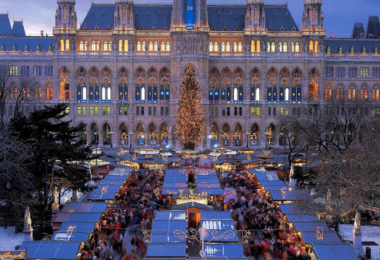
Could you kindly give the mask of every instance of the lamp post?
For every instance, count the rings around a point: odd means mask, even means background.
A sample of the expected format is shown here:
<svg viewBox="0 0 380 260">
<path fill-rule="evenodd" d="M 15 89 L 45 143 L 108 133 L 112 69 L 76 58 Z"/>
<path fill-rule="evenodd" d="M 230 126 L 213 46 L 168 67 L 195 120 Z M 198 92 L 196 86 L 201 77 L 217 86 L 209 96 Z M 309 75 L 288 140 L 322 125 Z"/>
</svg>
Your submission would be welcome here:
<svg viewBox="0 0 380 260">
<path fill-rule="evenodd" d="M 249 146 L 249 139 L 250 131 L 246 131 L 245 133 L 247 137 L 247 149 Z"/>
<path fill-rule="evenodd" d="M 128 134 L 130 138 L 129 137 L 130 148 L 132 148 L 132 135 L 135 133 L 131 130 L 129 130 Z"/>
<path fill-rule="evenodd" d="M 113 148 L 112 137 L 114 133 L 114 131 L 112 131 L 112 128 L 109 132 L 110 138 L 109 136 L 110 141 L 111 145 L 110 143 L 110 148 Z"/>
<path fill-rule="evenodd" d="M 265 132 L 266 138 L 266 148 L 268 145 L 268 139 L 270 134 L 268 130 Z"/>
<path fill-rule="evenodd" d="M 87 133 L 85 129 L 83 133 L 83 138 L 86 144 L 87 144 Z"/>
</svg>

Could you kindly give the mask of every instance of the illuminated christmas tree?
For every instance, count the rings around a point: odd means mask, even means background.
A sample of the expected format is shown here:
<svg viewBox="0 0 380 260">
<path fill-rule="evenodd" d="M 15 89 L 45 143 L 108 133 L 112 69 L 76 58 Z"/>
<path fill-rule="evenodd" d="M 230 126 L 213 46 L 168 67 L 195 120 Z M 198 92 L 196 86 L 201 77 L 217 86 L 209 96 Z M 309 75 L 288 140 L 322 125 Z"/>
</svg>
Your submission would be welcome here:
<svg viewBox="0 0 380 260">
<path fill-rule="evenodd" d="M 197 82 L 195 78 L 194 70 L 191 65 L 187 65 L 186 71 L 180 92 L 179 99 L 179 106 L 177 118 L 177 123 L 175 127 L 175 135 L 179 141 L 184 147 L 186 149 L 194 150 L 195 144 L 201 142 L 206 136 L 206 132 L 207 132 L 205 120 L 204 121 L 205 112 L 200 104 L 200 89 Z"/>
</svg>

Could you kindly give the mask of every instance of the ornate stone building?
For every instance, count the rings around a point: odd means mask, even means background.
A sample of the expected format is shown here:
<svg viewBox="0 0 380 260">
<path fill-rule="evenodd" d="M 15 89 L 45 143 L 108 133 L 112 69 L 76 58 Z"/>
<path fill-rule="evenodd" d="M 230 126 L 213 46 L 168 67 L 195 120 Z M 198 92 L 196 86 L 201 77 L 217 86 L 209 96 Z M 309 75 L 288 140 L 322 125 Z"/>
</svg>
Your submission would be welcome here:
<svg viewBox="0 0 380 260">
<path fill-rule="evenodd" d="M 86 123 L 82 136 L 90 144 L 125 146 L 148 146 L 167 145 L 180 148 L 172 134 L 176 119 L 177 101 L 185 67 L 190 64 L 194 67 L 197 79 L 201 87 L 202 103 L 206 112 L 209 128 L 208 137 L 197 148 L 228 146 L 274 146 L 279 145 L 280 121 L 285 116 L 301 116 L 301 111 L 316 103 L 324 104 L 330 101 L 343 99 L 365 101 L 370 106 L 378 103 L 380 95 L 380 56 L 378 52 L 380 31 L 379 17 L 370 17 L 366 31 L 363 24 L 355 24 L 351 38 L 326 38 L 322 8 L 322 0 L 303 0 L 302 28 L 298 28 L 286 4 L 265 4 L 263 0 L 249 0 L 240 4 L 207 4 L 207 0 L 174 0 L 172 4 L 146 3 L 136 3 L 132 0 L 118 0 L 114 3 L 93 3 L 84 20 L 78 28 L 74 0 L 58 0 L 55 18 L 54 37 L 26 37 L 22 22 L 15 22 L 12 29 L 7 14 L 0 16 L 0 63 L 8 64 L 13 77 L 9 84 L 14 84 L 9 102 L 8 112 L 12 114 L 12 103 L 17 93 L 17 75 L 32 75 L 40 84 L 28 98 L 33 99 L 29 106 L 23 108 L 25 113 L 46 104 L 66 103 L 70 106 L 68 118 L 75 124 Z"/>
</svg>

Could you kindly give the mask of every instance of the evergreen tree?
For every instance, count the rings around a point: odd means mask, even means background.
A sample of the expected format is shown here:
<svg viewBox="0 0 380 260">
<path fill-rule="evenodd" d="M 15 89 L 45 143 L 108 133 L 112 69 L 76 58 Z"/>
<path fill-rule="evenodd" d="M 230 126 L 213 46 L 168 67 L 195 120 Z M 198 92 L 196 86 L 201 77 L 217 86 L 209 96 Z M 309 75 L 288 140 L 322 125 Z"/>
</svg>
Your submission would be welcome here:
<svg viewBox="0 0 380 260">
<path fill-rule="evenodd" d="M 50 206 L 53 202 L 53 191 L 55 185 L 59 186 L 63 185 L 67 188 L 80 189 L 84 189 L 86 183 L 90 178 L 90 174 L 85 168 L 74 166 L 73 162 L 78 162 L 90 159 L 91 151 L 79 137 L 78 133 L 85 127 L 81 125 L 75 127 L 71 126 L 71 121 L 65 121 L 67 104 L 59 104 L 51 107 L 46 106 L 41 110 L 35 110 L 28 116 L 22 115 L 18 115 L 11 120 L 10 127 L 16 136 L 30 147 L 32 152 L 28 167 L 32 177 L 31 181 L 34 187 L 33 195 L 30 193 L 30 199 L 34 205 L 29 205 L 34 212 L 33 212 L 37 222 L 49 221 L 51 214 L 51 208 Z"/>
<path fill-rule="evenodd" d="M 177 118 L 177 122 L 174 133 L 178 140 L 183 144 L 185 149 L 193 150 L 195 148 L 195 144 L 201 142 L 205 138 L 207 129 L 206 128 L 206 124 L 204 119 L 205 113 L 204 109 L 200 106 L 200 89 L 198 83 L 195 78 L 194 70 L 191 65 L 187 65 L 186 71 L 180 92 L 178 104 L 179 108 Z"/>
</svg>

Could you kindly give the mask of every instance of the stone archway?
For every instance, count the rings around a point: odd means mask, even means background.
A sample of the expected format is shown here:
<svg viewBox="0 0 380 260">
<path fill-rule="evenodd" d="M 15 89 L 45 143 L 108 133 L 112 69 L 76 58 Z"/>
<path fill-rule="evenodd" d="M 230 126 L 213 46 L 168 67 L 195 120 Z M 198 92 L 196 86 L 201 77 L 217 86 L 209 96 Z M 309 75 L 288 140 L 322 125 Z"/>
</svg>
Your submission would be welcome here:
<svg viewBox="0 0 380 260">
<path fill-rule="evenodd" d="M 225 146 L 229 146 L 230 144 L 230 127 L 227 123 L 223 125 L 221 132 L 222 145 Z"/>
<path fill-rule="evenodd" d="M 149 145 L 151 146 L 155 146 L 157 145 L 157 141 L 158 135 L 157 127 L 154 123 L 150 123 L 152 124 L 149 124 L 148 129 L 148 135 Z"/>
<path fill-rule="evenodd" d="M 145 128 L 143 124 L 141 123 L 139 123 L 136 127 L 136 145 L 140 146 L 144 146 L 145 144 Z"/>
<path fill-rule="evenodd" d="M 102 128 L 103 145 L 110 145 L 112 143 L 110 131 L 111 131 L 111 128 L 109 124 L 107 123 L 105 123 Z"/>
<path fill-rule="evenodd" d="M 94 124 L 91 124 L 90 129 L 90 143 L 93 145 L 98 145 L 99 143 L 99 134 L 98 127 L 96 123 L 92 123 Z"/>
<path fill-rule="evenodd" d="M 123 146 L 127 146 L 129 144 L 128 135 L 128 128 L 126 124 L 124 123 L 122 123 L 119 127 L 119 145 Z"/>
</svg>

